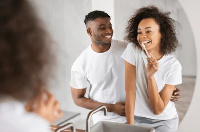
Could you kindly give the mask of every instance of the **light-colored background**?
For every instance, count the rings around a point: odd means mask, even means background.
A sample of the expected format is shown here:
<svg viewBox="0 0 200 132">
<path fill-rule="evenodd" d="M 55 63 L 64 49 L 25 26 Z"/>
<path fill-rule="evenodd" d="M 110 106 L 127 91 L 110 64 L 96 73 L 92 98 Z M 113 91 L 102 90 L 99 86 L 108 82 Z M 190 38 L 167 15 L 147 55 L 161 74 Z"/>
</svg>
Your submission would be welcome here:
<svg viewBox="0 0 200 132">
<path fill-rule="evenodd" d="M 39 15 L 44 22 L 45 27 L 47 28 L 55 42 L 55 50 L 57 55 L 58 61 L 58 65 L 56 71 L 55 79 L 52 83 L 52 91 L 61 104 L 61 108 L 65 110 L 74 111 L 83 113 L 87 113 L 89 111 L 76 106 L 75 105 L 72 100 L 69 86 L 70 76 L 70 70 L 72 65 L 74 61 L 77 57 L 90 43 L 90 39 L 86 33 L 85 26 L 83 22 L 85 15 L 92 10 L 98 9 L 106 11 L 111 17 L 111 21 L 113 25 L 115 33 L 114 34 L 114 38 L 119 40 L 123 40 L 124 36 L 124 30 L 126 26 L 126 22 L 134 11 L 136 9 L 143 5 L 154 4 L 161 7 L 165 10 L 172 11 L 172 17 L 176 20 L 180 22 L 178 28 L 180 31 L 179 36 L 181 47 L 178 48 L 178 52 L 176 52 L 177 57 L 180 61 L 183 67 L 183 76 L 197 76 L 197 81 L 194 93 L 192 102 L 188 111 L 185 117 L 178 130 L 180 132 L 186 132 L 190 131 L 192 132 L 199 131 L 198 128 L 200 117 L 200 106 L 198 102 L 200 99 L 200 88 L 199 71 L 196 70 L 196 64 L 199 65 L 199 60 L 200 55 L 197 51 L 197 60 L 196 57 L 196 49 L 200 48 L 198 44 L 200 40 L 200 35 L 199 31 L 200 25 L 200 18 L 196 16 L 198 16 L 200 12 L 198 5 L 200 5 L 200 1 L 196 0 L 179 0 L 178 4 L 176 0 L 147 0 L 149 1 L 141 0 L 123 0 L 125 1 L 117 0 L 55 0 L 30 0 L 34 5 Z M 182 5 L 183 9 L 181 7 Z"/>
</svg>

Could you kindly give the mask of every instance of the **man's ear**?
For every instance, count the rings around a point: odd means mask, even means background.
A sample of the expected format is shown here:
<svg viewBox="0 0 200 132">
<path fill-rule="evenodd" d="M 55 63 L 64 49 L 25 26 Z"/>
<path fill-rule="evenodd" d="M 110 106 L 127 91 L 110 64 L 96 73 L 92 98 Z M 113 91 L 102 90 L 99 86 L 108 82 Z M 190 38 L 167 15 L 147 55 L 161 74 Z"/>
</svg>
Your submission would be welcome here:
<svg viewBox="0 0 200 132">
<path fill-rule="evenodd" d="M 91 28 L 87 28 L 87 34 L 90 36 L 92 36 L 92 33 Z"/>
</svg>

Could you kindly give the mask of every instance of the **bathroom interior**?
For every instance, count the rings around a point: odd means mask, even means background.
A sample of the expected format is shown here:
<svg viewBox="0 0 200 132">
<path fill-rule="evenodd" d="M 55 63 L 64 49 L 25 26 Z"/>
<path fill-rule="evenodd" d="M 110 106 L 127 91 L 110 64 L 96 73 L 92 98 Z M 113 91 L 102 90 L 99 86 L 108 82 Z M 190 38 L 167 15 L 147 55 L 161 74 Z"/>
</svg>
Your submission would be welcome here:
<svg viewBox="0 0 200 132">
<path fill-rule="evenodd" d="M 198 71 L 197 67 L 198 63 L 197 59 L 200 55 L 196 50 L 200 48 L 196 43 L 200 37 L 197 35 L 199 31 L 196 27 L 200 18 L 191 17 L 196 10 L 200 12 L 197 6 L 200 2 L 196 0 L 190 0 L 190 3 L 186 0 L 123 0 L 125 1 L 117 0 L 56 0 L 58 1 L 50 0 L 43 0 L 39 1 L 35 0 L 28 0 L 33 4 L 36 9 L 36 11 L 52 38 L 54 43 L 53 47 L 56 54 L 57 64 L 55 71 L 54 79 L 49 83 L 51 93 L 55 95 L 59 102 L 64 113 L 62 119 L 56 121 L 51 125 L 62 125 L 70 122 L 74 124 L 75 128 L 85 130 L 86 128 L 86 120 L 89 110 L 76 106 L 72 99 L 70 88 L 70 72 L 72 64 L 81 52 L 91 43 L 88 34 L 87 36 L 85 25 L 83 21 L 86 14 L 93 10 L 102 10 L 108 13 L 111 17 L 111 22 L 113 26 L 114 34 L 113 39 L 124 41 L 124 33 L 127 22 L 136 9 L 146 5 L 155 5 L 161 8 L 165 11 L 171 11 L 171 17 L 177 21 L 176 25 L 179 43 L 180 45 L 175 55 L 182 65 L 183 69 L 182 73 L 183 77 L 183 83 L 177 86 L 181 92 L 181 98 L 175 103 L 179 116 L 179 125 L 178 132 L 194 131 L 198 130 L 198 125 L 197 123 L 200 119 L 200 106 L 197 105 L 199 97 L 197 93 L 200 93 L 200 90 L 198 78 Z M 192 6 L 195 10 L 190 10 Z"/>
</svg>

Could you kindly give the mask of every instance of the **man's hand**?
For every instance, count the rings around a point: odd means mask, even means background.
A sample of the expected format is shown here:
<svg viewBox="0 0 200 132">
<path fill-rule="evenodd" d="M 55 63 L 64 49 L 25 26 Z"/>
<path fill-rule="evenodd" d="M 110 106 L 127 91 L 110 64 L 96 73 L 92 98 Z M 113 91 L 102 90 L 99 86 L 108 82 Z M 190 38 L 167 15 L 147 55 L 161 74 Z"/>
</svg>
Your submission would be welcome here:
<svg viewBox="0 0 200 132">
<path fill-rule="evenodd" d="M 174 90 L 172 96 L 170 100 L 174 102 L 178 101 L 178 100 L 180 97 L 180 90 L 178 88 L 174 88 L 176 89 Z"/>
<path fill-rule="evenodd" d="M 118 102 L 114 104 L 113 103 L 112 111 L 117 114 L 121 116 L 125 116 L 125 102 Z"/>
<path fill-rule="evenodd" d="M 33 98 L 25 105 L 25 109 L 29 112 L 33 112 L 37 114 L 41 117 L 47 120 L 51 123 L 52 123 L 56 120 L 62 116 L 62 111 L 61 113 L 60 107 L 58 101 L 56 101 L 55 97 L 50 93 L 47 91 L 43 89 L 43 91 L 42 89 L 40 95 L 37 96 Z"/>
</svg>

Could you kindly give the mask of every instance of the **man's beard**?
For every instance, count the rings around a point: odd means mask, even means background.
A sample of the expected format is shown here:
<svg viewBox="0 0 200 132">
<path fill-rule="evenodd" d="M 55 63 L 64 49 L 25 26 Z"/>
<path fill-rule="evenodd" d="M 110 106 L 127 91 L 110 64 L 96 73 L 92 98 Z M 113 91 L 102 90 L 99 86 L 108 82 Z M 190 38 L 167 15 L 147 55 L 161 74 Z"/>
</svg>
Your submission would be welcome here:
<svg viewBox="0 0 200 132">
<path fill-rule="evenodd" d="M 112 43 L 110 42 L 111 43 L 106 43 L 101 41 L 95 40 L 96 44 L 103 45 L 110 45 Z"/>
</svg>

